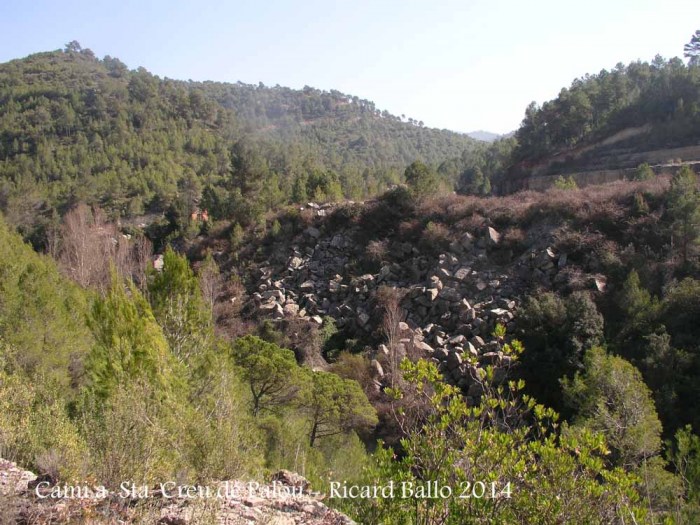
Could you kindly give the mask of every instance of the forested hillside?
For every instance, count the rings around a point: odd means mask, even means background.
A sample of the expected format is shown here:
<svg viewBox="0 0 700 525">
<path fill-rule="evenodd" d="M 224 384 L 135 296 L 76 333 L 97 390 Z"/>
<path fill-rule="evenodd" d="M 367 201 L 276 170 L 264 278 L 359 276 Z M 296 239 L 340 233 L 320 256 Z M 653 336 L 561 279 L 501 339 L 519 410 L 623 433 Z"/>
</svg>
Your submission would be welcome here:
<svg viewBox="0 0 700 525">
<path fill-rule="evenodd" d="M 42 244 L 46 228 L 78 201 L 101 205 L 112 217 L 126 217 L 151 212 L 189 215 L 200 202 L 217 218 L 232 218 L 244 223 L 255 221 L 263 211 L 291 202 L 366 198 L 399 181 L 405 165 L 418 159 L 437 166 L 442 160 L 458 156 L 478 143 L 464 135 L 426 128 L 409 118 L 408 122 L 376 109 L 371 102 L 339 93 L 234 84 L 184 82 L 158 78 L 141 68 L 131 71 L 116 58 L 97 59 L 91 51 L 72 43 L 65 50 L 34 55 L 0 65 L 0 210 L 29 237 Z"/>
<path fill-rule="evenodd" d="M 326 92 L 306 86 L 301 91 L 278 86 L 235 84 L 206 82 L 187 84 L 200 90 L 224 107 L 233 109 L 240 120 L 258 136 L 281 140 L 285 144 L 299 143 L 302 149 L 308 149 L 331 168 L 338 170 L 349 164 L 371 170 L 389 166 L 403 166 L 417 159 L 435 166 L 447 158 L 459 155 L 468 147 L 476 148 L 476 143 L 466 135 L 425 127 L 422 121 L 396 116 L 376 108 L 373 102 L 333 90 Z"/>
<path fill-rule="evenodd" d="M 0 65 L 0 497 L 8 494 L 7 460 L 37 472 L 49 484 L 82 482 L 114 491 L 127 479 L 150 487 L 172 479 L 184 485 L 267 478 L 279 469 L 295 470 L 328 496 L 325 502 L 365 525 L 462 525 L 466 523 L 698 523 L 700 519 L 700 328 L 700 187 L 691 165 L 640 166 L 632 179 L 583 189 L 563 176 L 548 191 L 494 195 L 533 174 L 614 161 L 624 151 L 696 145 L 700 136 L 700 75 L 697 60 L 635 63 L 579 80 L 541 108 L 531 105 L 516 135 L 487 144 L 378 111 L 372 103 L 333 91 L 161 79 L 109 57 L 100 60 L 73 41 L 64 51 L 42 53 Z M 178 519 L 162 518 L 160 502 L 65 503 L 42 504 L 45 512 L 69 509 L 75 521 L 196 524 L 201 502 L 182 502 Z M 0 499 L 0 517 L 24 524 L 39 501 L 25 488 L 18 500 Z M 329 491 L 332 484 L 402 488 L 390 495 L 347 497 Z M 262 519 L 257 495 L 231 511 Z M 298 509 L 321 520 L 319 500 Z M 439 496 L 418 496 L 428 486 L 450 488 Z"/>
<path fill-rule="evenodd" d="M 215 336 L 210 307 L 204 300 L 199 281 L 185 258 L 168 249 L 162 272 L 150 272 L 138 287 L 105 258 L 98 264 L 110 271 L 103 293 L 80 287 L 58 273 L 57 265 L 47 256 L 37 254 L 0 220 L 0 455 L 35 470 L 52 480 L 92 480 L 116 489 L 124 479 L 153 484 L 160 479 L 259 479 L 265 469 L 286 468 L 302 471 L 320 487 L 331 471 L 348 478 L 357 476 L 367 456 L 356 433 L 366 433 L 376 422 L 376 412 L 357 383 L 328 372 L 313 372 L 296 364 L 293 352 L 250 335 L 232 342 Z M 0 514 L 5 524 L 18 516 L 2 485 L 0 492 Z"/>
<path fill-rule="evenodd" d="M 686 65 L 680 58 L 666 60 L 658 56 L 651 62 L 633 62 L 628 65 L 619 64 L 612 70 L 602 70 L 599 74 L 586 75 L 573 81 L 570 87 L 562 89 L 557 97 L 539 106 L 534 102 L 526 109 L 524 121 L 516 133 L 518 145 L 512 156 L 509 177 L 518 179 L 533 174 L 540 175 L 608 168 L 631 168 L 624 159 L 631 153 L 695 146 L 700 143 L 700 68 L 693 64 Z M 522 186 L 511 182 L 510 186 L 517 189 Z M 675 160 L 670 152 L 667 162 Z M 684 158 L 685 162 L 697 158 Z"/>
</svg>

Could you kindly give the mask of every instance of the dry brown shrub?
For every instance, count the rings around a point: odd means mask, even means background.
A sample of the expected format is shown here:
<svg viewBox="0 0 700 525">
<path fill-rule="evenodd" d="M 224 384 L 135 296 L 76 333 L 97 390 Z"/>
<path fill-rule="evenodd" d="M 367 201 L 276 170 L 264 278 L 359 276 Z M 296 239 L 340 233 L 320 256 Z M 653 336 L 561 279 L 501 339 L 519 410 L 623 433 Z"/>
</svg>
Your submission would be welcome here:
<svg viewBox="0 0 700 525">
<path fill-rule="evenodd" d="M 630 204 L 634 194 L 639 192 L 652 197 L 661 195 L 668 190 L 668 178 L 661 176 L 650 180 L 634 182 L 625 181 L 589 186 L 574 190 L 564 190 L 552 188 L 541 194 L 539 199 L 534 201 L 533 205 L 551 211 L 564 213 L 578 220 L 584 221 L 604 217 L 614 218 L 628 215 L 624 209 Z"/>
<path fill-rule="evenodd" d="M 346 379 L 351 379 L 358 382 L 367 396 L 371 398 L 376 391 L 374 382 L 371 371 L 370 362 L 365 356 L 358 354 L 353 354 L 344 350 L 340 354 L 336 362 L 331 365 L 331 371 Z"/>
<path fill-rule="evenodd" d="M 524 249 L 526 242 L 526 235 L 525 231 L 521 228 L 516 227 L 512 227 L 507 229 L 503 233 L 502 240 L 502 244 L 511 249 L 516 250 L 520 249 Z"/>
<path fill-rule="evenodd" d="M 66 274 L 82 286 L 103 289 L 110 284 L 110 272 L 112 267 L 121 275 L 132 279 L 141 286 L 145 286 L 145 273 L 152 251 L 151 243 L 143 236 L 129 238 L 121 233 L 115 224 L 110 222 L 99 208 L 92 208 L 84 204 L 80 204 L 65 215 L 60 231 L 57 246 L 53 248 L 57 256 L 60 267 Z"/>
<path fill-rule="evenodd" d="M 454 238 L 454 236 L 448 227 L 442 223 L 430 221 L 426 226 L 421 237 L 421 243 L 427 251 L 437 254 L 446 250 L 450 243 Z"/>
<path fill-rule="evenodd" d="M 449 196 L 434 196 L 427 198 L 425 198 L 418 202 L 418 211 L 420 216 L 442 216 L 449 205 L 449 202 L 452 202 L 459 197 L 455 195 L 451 195 Z"/>
<path fill-rule="evenodd" d="M 299 223 L 302 228 L 306 228 L 310 226 L 314 223 L 315 215 L 315 210 L 308 208 L 300 211 L 299 216 Z"/>
<path fill-rule="evenodd" d="M 365 252 L 367 257 L 371 262 L 379 264 L 383 263 L 386 260 L 388 252 L 388 240 L 386 239 L 380 240 L 382 241 L 376 240 L 370 241 L 367 246 Z"/>
<path fill-rule="evenodd" d="M 218 300 L 214 303 L 213 316 L 215 320 L 215 325 L 218 333 L 232 337 L 240 337 L 251 333 L 254 329 L 254 323 L 246 323 L 241 317 L 241 311 L 247 299 L 246 291 L 238 276 L 234 274 L 227 280 L 222 281 L 218 290 Z"/>
<path fill-rule="evenodd" d="M 547 216 L 569 218 L 584 221 L 599 218 L 610 220 L 623 216 L 634 193 L 641 192 L 647 197 L 658 197 L 668 190 L 668 176 L 660 176 L 650 180 L 635 182 L 623 181 L 591 186 L 570 190 L 551 188 L 543 192 L 523 191 L 503 196 L 491 197 L 483 197 L 453 194 L 434 197 L 420 201 L 417 216 L 430 218 L 431 221 L 455 226 L 460 230 L 473 230 L 481 227 L 485 216 L 497 225 L 523 225 L 532 220 Z"/>
<path fill-rule="evenodd" d="M 417 219 L 411 219 L 402 221 L 398 225 L 398 234 L 401 239 L 408 240 L 417 239 L 420 235 L 422 228 L 421 222 Z"/>
<path fill-rule="evenodd" d="M 584 290 L 589 288 L 589 284 L 588 277 L 579 267 L 569 266 L 560 271 L 561 279 L 567 284 L 567 288 L 569 292 Z"/>
<path fill-rule="evenodd" d="M 473 233 L 475 233 L 481 230 L 486 222 L 486 218 L 482 215 L 478 213 L 474 213 L 467 216 L 455 224 L 457 231 L 467 231 Z"/>
</svg>

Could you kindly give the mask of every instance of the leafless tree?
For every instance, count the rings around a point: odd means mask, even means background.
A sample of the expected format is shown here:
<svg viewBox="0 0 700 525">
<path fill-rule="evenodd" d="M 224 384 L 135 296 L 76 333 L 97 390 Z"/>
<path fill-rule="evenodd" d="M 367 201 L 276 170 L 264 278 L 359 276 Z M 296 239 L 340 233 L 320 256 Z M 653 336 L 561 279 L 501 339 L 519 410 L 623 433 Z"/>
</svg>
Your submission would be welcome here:
<svg viewBox="0 0 700 525">
<path fill-rule="evenodd" d="M 85 287 L 104 285 L 107 277 L 105 273 L 105 260 L 110 261 L 113 248 L 112 244 L 117 229 L 105 222 L 103 214 L 98 210 L 94 210 L 81 203 L 64 217 L 60 243 L 59 260 L 63 268 L 76 282 Z"/>
<path fill-rule="evenodd" d="M 210 309 L 212 316 L 214 315 L 214 309 L 216 301 L 221 291 L 222 283 L 222 278 L 219 267 L 216 262 L 209 253 L 199 268 L 199 281 L 203 296 Z"/>
<path fill-rule="evenodd" d="M 145 269 L 151 254 L 151 243 L 144 237 L 131 238 L 122 234 L 114 223 L 109 222 L 100 208 L 92 208 L 84 204 L 79 204 L 65 216 L 57 239 L 52 240 L 50 248 L 63 270 L 74 280 L 82 286 L 103 289 L 110 284 L 110 267 L 113 266 L 120 275 L 131 278 L 141 286 L 145 284 Z"/>
<path fill-rule="evenodd" d="M 132 252 L 133 256 L 132 261 L 132 268 L 131 273 L 135 282 L 139 285 L 140 288 L 144 289 L 146 285 L 146 269 L 150 263 L 153 252 L 153 246 L 150 240 L 143 235 L 139 235 L 133 242 L 133 248 Z"/>
<path fill-rule="evenodd" d="M 401 302 L 405 294 L 404 290 L 386 286 L 381 286 L 377 293 L 377 303 L 383 312 L 383 316 L 381 328 L 387 340 L 387 346 L 389 350 L 388 363 L 388 370 L 392 388 L 394 388 L 400 378 L 399 366 L 402 358 L 401 345 L 401 330 L 400 325 L 405 319 L 406 313 L 401 307 Z"/>
</svg>

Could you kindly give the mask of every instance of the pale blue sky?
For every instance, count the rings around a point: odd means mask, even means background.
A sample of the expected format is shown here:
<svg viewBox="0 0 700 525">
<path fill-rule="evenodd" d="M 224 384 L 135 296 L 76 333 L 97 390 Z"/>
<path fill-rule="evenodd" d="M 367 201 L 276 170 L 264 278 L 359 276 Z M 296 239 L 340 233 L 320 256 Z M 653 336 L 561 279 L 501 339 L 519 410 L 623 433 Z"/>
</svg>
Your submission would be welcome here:
<svg viewBox="0 0 700 525">
<path fill-rule="evenodd" d="M 131 68 L 141 66 L 162 77 L 256 83 L 337 90 L 374 101 L 378 108 L 424 121 L 429 126 L 464 131 L 480 129 L 504 133 L 518 127 L 528 102 L 549 100 L 576 77 L 637 59 L 650 60 L 658 53 L 665 57 L 682 56 L 683 46 L 700 26 L 700 0 L 590 0 L 583 2 L 544 0 L 355 0 L 351 1 L 289 0 L 230 1 L 132 0 L 109 2 L 97 0 L 0 0 L 0 63 L 36 52 L 62 48 L 69 40 L 77 40 L 101 57 L 108 54 L 121 59 Z"/>
</svg>

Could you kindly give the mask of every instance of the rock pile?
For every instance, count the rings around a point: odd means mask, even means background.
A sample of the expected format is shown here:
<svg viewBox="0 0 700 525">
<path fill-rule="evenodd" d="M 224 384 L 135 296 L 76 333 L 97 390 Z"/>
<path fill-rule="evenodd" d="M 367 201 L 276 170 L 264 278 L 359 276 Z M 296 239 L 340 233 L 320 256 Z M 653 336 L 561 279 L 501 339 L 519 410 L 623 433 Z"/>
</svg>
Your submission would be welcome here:
<svg viewBox="0 0 700 525">
<path fill-rule="evenodd" d="M 259 312 L 277 319 L 296 317 L 321 325 L 325 316 L 331 316 L 339 328 L 344 328 L 350 333 L 371 333 L 378 328 L 382 316 L 375 302 L 377 290 L 383 285 L 403 290 L 405 295 L 401 306 L 407 315 L 399 352 L 418 351 L 421 356 L 435 358 L 448 378 L 468 391 L 472 382 L 483 374 L 456 363 L 458 357 L 468 354 L 476 360 L 475 368 L 480 368 L 485 363 L 498 367 L 510 366 L 509 360 L 493 357 L 499 346 L 491 334 L 498 322 L 511 329 L 518 302 L 515 292 L 518 288 L 509 275 L 489 268 L 488 250 L 498 245 L 501 236 L 493 227 L 487 227 L 478 239 L 467 233 L 451 244 L 449 252 L 441 254 L 437 259 L 424 255 L 411 243 L 394 242 L 389 247 L 388 259 L 395 261 L 383 264 L 377 273 L 354 275 L 352 261 L 358 260 L 362 255 L 353 239 L 357 232 L 349 228 L 325 236 L 319 228 L 311 226 L 296 240 L 283 266 L 266 261 L 258 270 L 257 289 L 252 295 Z"/>
<path fill-rule="evenodd" d="M 476 385 L 487 363 L 497 368 L 496 376 L 511 365 L 511 361 L 498 354 L 501 345 L 492 335 L 496 324 L 502 324 L 511 335 L 521 296 L 534 289 L 568 292 L 582 289 L 603 292 L 606 286 L 605 276 L 584 272 L 582 267 L 571 263 L 568 254 L 555 250 L 554 226 L 542 225 L 529 232 L 530 246 L 519 255 L 513 256 L 512 243 L 505 247 L 504 235 L 487 223 L 475 235 L 465 232 L 451 242 L 445 252 L 436 257 L 421 243 L 414 243 L 389 238 L 382 241 L 381 264 L 375 273 L 362 273 L 360 261 L 367 260 L 367 248 L 359 240 L 363 233 L 355 226 L 329 226 L 330 221 L 320 218 L 292 241 L 288 253 L 274 253 L 279 262 L 267 260 L 253 277 L 255 285 L 252 295 L 256 307 L 261 314 L 276 319 L 294 318 L 321 325 L 325 316 L 330 316 L 350 337 L 378 336 L 383 313 L 376 300 L 379 288 L 385 285 L 402 291 L 406 325 L 396 351 L 401 355 L 431 357 L 437 361 L 448 379 L 472 394 L 479 391 Z M 386 349 L 380 347 L 374 357 L 379 359 L 373 367 L 379 388 L 384 374 L 377 368 Z M 308 204 L 317 217 L 327 209 Z M 595 271 L 595 261 L 583 266 Z M 467 361 L 476 363 L 466 367 Z"/>
</svg>

